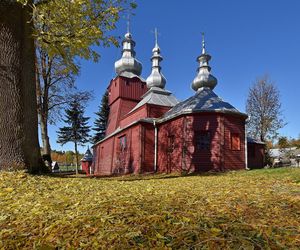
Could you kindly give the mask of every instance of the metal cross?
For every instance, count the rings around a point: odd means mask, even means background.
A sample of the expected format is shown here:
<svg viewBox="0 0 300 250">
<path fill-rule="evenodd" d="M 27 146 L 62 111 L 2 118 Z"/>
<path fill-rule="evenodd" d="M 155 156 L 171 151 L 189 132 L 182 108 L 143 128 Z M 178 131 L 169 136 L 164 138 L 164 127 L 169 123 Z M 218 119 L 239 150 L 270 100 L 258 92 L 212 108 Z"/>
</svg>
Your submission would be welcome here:
<svg viewBox="0 0 300 250">
<path fill-rule="evenodd" d="M 206 50 L 205 49 L 205 33 L 203 32 L 201 32 L 202 38 L 202 54 L 205 54 Z"/>
<path fill-rule="evenodd" d="M 127 18 L 127 33 L 130 33 L 130 13 L 128 13 Z"/>
<path fill-rule="evenodd" d="M 151 31 L 153 34 L 154 32 L 155 38 L 155 45 L 158 46 L 158 36 L 161 34 L 159 33 L 157 28 L 155 28 L 154 31 L 155 32 Z"/>
</svg>

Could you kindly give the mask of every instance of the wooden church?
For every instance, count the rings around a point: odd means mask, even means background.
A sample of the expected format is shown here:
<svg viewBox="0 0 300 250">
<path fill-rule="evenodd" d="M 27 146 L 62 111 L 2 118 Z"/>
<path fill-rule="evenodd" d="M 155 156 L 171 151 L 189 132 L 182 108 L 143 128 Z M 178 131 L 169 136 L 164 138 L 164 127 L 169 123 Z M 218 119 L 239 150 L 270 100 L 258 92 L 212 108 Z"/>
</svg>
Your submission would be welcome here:
<svg viewBox="0 0 300 250">
<path fill-rule="evenodd" d="M 196 94 L 180 103 L 171 92 L 165 89 L 166 80 L 161 71 L 160 63 L 162 59 L 156 37 L 155 46 L 152 51 L 152 71 L 149 77 L 145 80 L 141 77 L 142 65 L 135 57 L 135 43 L 130 32 L 126 32 L 123 43 L 122 56 L 115 64 L 116 77 L 108 85 L 110 113 L 105 138 L 93 145 L 93 162 L 91 170 L 94 175 L 107 175 L 137 173 L 164 172 L 168 173 L 176 171 L 182 172 L 221 171 L 263 167 L 263 144 L 252 140 L 247 141 L 245 128 L 246 124 L 247 114 L 240 112 L 230 104 L 222 100 L 213 90 L 217 84 L 217 79 L 210 73 L 211 69 L 209 63 L 211 57 L 206 51 L 204 37 L 202 44 L 202 53 L 197 59 L 199 66 L 196 76 L 191 85 Z"/>
</svg>

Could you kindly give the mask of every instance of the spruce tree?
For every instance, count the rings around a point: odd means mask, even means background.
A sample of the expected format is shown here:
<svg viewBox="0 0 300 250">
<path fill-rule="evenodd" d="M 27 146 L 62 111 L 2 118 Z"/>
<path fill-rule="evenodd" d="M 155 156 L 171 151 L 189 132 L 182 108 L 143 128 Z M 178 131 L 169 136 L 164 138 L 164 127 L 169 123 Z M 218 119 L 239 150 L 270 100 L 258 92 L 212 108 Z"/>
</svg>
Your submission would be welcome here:
<svg viewBox="0 0 300 250">
<path fill-rule="evenodd" d="M 108 91 L 106 91 L 102 97 L 101 103 L 99 107 L 99 111 L 95 113 L 97 116 L 97 117 L 94 123 L 94 127 L 93 130 L 96 131 L 96 132 L 92 139 L 93 143 L 95 143 L 99 141 L 105 137 L 106 129 L 108 120 L 109 112 L 108 95 Z"/>
<path fill-rule="evenodd" d="M 74 142 L 76 161 L 76 174 L 78 174 L 78 148 L 77 150 L 78 145 L 82 145 L 88 142 L 90 138 L 89 133 L 91 128 L 87 125 L 88 123 L 89 117 L 84 117 L 84 107 L 80 104 L 78 100 L 74 99 L 69 105 L 69 108 L 65 110 L 66 114 L 63 120 L 69 126 L 65 126 L 59 129 L 58 134 L 58 138 L 57 142 L 63 145 L 69 142 Z"/>
</svg>

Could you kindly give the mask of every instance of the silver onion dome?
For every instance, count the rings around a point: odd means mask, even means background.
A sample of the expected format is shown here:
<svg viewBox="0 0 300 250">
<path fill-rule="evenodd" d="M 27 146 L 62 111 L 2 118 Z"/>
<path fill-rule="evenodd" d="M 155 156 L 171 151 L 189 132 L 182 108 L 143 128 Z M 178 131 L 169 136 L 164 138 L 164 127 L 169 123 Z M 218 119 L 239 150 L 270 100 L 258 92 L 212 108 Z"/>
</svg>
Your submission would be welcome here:
<svg viewBox="0 0 300 250">
<path fill-rule="evenodd" d="M 138 76 L 140 76 L 142 71 L 142 65 L 135 57 L 135 50 L 134 52 L 135 43 L 132 38 L 131 32 L 127 32 L 124 37 L 123 41 L 122 42 L 123 47 L 122 52 L 122 58 L 115 62 L 115 70 L 118 75 L 122 75 L 122 73 L 128 72 Z"/>
<path fill-rule="evenodd" d="M 217 84 L 217 79 L 210 73 L 211 69 L 209 65 L 209 60 L 210 62 L 211 57 L 210 55 L 206 53 L 205 42 L 204 35 L 202 32 L 202 53 L 197 59 L 198 63 L 199 61 L 199 66 L 197 71 L 198 73 L 191 85 L 192 89 L 196 91 L 200 88 L 204 87 L 208 87 L 212 90 L 214 89 Z"/>
<path fill-rule="evenodd" d="M 158 45 L 157 38 L 157 29 L 155 29 L 155 46 L 152 51 L 152 55 L 153 54 L 151 58 L 152 64 L 152 69 L 151 73 L 147 79 L 146 78 L 147 88 L 156 87 L 164 89 L 166 83 L 166 79 L 161 72 L 160 62 L 164 59 L 162 57 L 160 54 L 160 49 Z"/>
</svg>

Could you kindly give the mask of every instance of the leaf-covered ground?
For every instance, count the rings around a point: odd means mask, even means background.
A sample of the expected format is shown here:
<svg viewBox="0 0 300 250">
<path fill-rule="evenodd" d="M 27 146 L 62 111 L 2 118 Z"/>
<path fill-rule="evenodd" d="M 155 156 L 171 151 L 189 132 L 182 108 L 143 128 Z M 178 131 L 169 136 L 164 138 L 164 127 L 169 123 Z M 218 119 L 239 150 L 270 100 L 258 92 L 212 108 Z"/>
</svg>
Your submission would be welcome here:
<svg viewBox="0 0 300 250">
<path fill-rule="evenodd" d="M 226 174 L 179 177 L 175 175 L 162 175 L 135 177 L 97 179 L 83 178 L 65 178 L 46 176 L 31 176 L 21 172 L 17 173 L 0 172 L 0 249 L 154 249 L 293 249 L 300 249 L 300 168 L 283 168 L 281 169 L 230 172 Z"/>
</svg>

